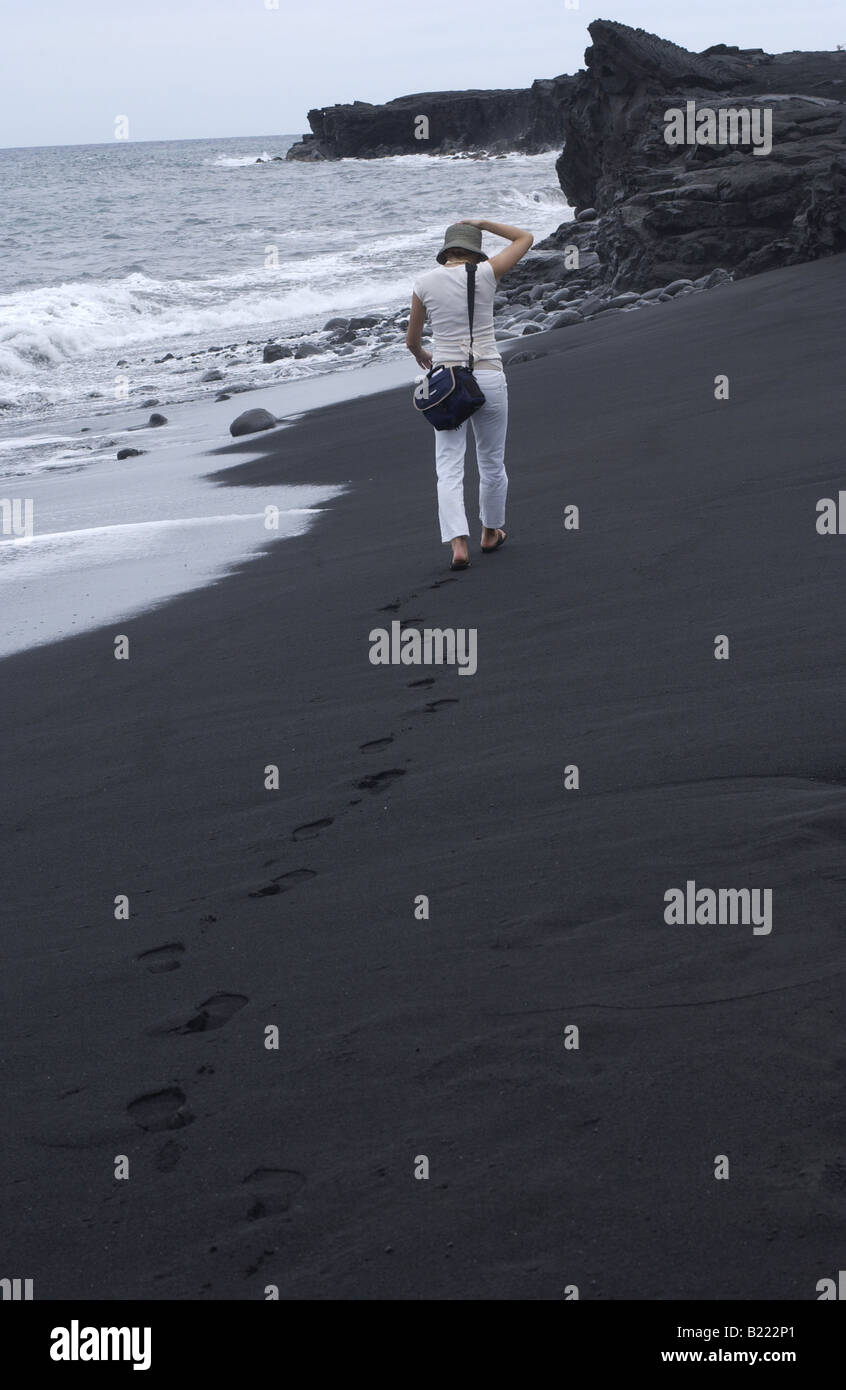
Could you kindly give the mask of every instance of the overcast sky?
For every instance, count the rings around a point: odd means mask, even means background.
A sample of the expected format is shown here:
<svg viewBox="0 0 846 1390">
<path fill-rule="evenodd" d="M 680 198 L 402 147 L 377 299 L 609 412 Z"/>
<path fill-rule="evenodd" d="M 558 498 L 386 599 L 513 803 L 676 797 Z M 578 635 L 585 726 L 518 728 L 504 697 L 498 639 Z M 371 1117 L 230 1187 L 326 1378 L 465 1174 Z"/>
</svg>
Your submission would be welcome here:
<svg viewBox="0 0 846 1390">
<path fill-rule="evenodd" d="M 572 0 L 579 8 L 567 8 L 564 0 L 498 0 L 421 4 L 413 0 L 277 0 L 224 0 L 3 0 L 0 46 L 0 143 L 3 147 L 111 142 L 117 116 L 127 116 L 130 140 L 179 139 L 306 132 L 308 109 L 358 99 L 379 102 L 410 92 L 515 86 L 583 67 L 588 23 L 599 16 L 643 28 L 697 51 L 718 41 L 772 51 L 830 49 L 846 42 L 845 0 L 720 0 L 704 4 L 678 0 Z"/>
</svg>

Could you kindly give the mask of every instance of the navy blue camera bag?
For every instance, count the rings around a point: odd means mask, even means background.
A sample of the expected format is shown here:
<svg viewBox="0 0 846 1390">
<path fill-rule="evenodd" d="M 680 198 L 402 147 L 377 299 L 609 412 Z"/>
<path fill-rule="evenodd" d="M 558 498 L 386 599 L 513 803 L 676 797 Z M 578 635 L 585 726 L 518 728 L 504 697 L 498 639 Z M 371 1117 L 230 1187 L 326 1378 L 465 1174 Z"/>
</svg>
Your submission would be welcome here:
<svg viewBox="0 0 846 1390">
<path fill-rule="evenodd" d="M 415 408 L 438 430 L 456 429 L 485 403 L 485 397 L 474 375 L 473 334 L 476 265 L 467 263 L 466 267 L 470 332 L 470 350 L 467 366 L 433 366 L 414 391 L 413 402 Z"/>
</svg>

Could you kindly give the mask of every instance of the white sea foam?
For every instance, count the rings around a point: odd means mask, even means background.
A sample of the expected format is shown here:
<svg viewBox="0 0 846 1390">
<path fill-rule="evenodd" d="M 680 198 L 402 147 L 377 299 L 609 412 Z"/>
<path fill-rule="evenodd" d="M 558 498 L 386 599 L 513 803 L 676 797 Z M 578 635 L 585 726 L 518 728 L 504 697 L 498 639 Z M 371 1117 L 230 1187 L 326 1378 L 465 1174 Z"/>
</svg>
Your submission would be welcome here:
<svg viewBox="0 0 846 1390">
<path fill-rule="evenodd" d="M 254 154 L 235 155 L 219 154 L 213 158 L 205 158 L 202 163 L 218 168 L 237 168 L 255 165 L 258 160 L 272 162 L 277 151 L 269 153 L 266 149 Z"/>
<path fill-rule="evenodd" d="M 116 281 L 78 283 L 20 291 L 3 297 L 0 333 L 0 398 L 19 398 L 21 389 L 41 384 L 43 370 L 109 350 L 118 355 L 127 350 L 165 342 L 171 351 L 182 342 L 220 333 L 255 331 L 255 324 L 308 331 L 308 323 L 379 304 L 387 305 L 408 295 L 408 277 L 359 274 L 351 281 L 341 278 L 342 258 L 334 254 L 298 265 L 292 275 L 275 269 L 242 271 L 201 281 L 159 281 L 138 273 Z M 333 263 L 338 278 L 331 278 L 326 261 Z"/>
<path fill-rule="evenodd" d="M 8 572 L 1 567 L 27 560 L 27 582 L 31 583 L 36 574 L 41 577 L 64 575 L 78 569 L 87 573 L 97 567 L 140 558 L 150 558 L 168 549 L 173 540 L 187 540 L 181 533 L 198 532 L 207 528 L 225 527 L 230 533 L 243 526 L 254 545 L 266 543 L 274 537 L 265 528 L 265 511 L 194 516 L 89 527 L 37 534 L 30 537 L 0 538 L 0 585 Z M 318 515 L 320 508 L 285 508 L 285 518 Z M 326 493 L 331 496 L 333 489 L 326 489 Z"/>
<path fill-rule="evenodd" d="M 567 221 L 570 209 L 562 191 L 546 187 L 538 189 L 524 190 L 515 187 L 507 189 L 500 195 L 504 203 L 512 207 L 536 211 L 540 209 L 551 209 L 558 215 L 559 221 Z"/>
</svg>

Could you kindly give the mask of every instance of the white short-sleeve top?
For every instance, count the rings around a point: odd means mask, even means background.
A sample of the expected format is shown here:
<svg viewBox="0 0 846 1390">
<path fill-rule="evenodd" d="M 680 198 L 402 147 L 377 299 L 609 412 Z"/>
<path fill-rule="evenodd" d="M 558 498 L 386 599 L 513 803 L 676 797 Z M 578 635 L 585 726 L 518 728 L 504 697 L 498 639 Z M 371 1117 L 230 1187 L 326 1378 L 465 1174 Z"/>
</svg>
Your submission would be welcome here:
<svg viewBox="0 0 846 1390">
<path fill-rule="evenodd" d="M 466 364 L 470 348 L 470 333 L 467 300 L 467 274 L 463 263 L 455 266 L 437 265 L 418 276 L 412 288 L 426 308 L 433 330 L 431 353 L 434 365 Z M 502 359 L 495 342 L 493 313 L 496 278 L 489 261 L 477 264 L 473 335 L 473 349 L 476 367 L 502 368 Z"/>
</svg>

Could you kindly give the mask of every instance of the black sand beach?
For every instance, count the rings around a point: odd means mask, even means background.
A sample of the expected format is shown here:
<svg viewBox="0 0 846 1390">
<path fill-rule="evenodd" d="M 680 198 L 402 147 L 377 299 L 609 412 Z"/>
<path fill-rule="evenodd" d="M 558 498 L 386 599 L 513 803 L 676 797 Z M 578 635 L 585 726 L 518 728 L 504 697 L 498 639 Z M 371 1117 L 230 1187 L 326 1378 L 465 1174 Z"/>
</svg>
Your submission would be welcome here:
<svg viewBox="0 0 846 1390">
<path fill-rule="evenodd" d="M 4 1272 L 34 1278 L 37 1299 L 262 1299 L 271 1284 L 283 1299 L 561 1299 L 572 1284 L 583 1299 L 816 1299 L 816 1282 L 842 1267 L 846 1226 L 844 983 L 846 794 L 844 537 L 816 534 L 816 502 L 844 488 L 846 259 L 837 257 L 521 342 L 541 358 L 510 367 L 509 542 L 455 577 L 437 538 L 431 430 L 412 416 L 409 389 L 332 407 L 209 460 L 234 483 L 349 481 L 350 488 L 304 538 L 282 542 L 237 575 L 140 618 L 2 663 L 5 1225 Z M 478 673 L 369 664 L 369 632 L 391 623 L 478 629 Z M 665 925 L 664 892 L 693 879 L 699 885 L 773 889 L 773 931 L 757 936 L 749 925 Z M 131 660 L 113 659 L 116 632 L 130 636 Z M 730 637 L 730 660 L 714 660 L 716 635 Z M 567 505 L 579 505 L 580 530 L 564 530 Z M 729 376 L 730 400 L 713 398 L 718 373 Z M 130 920 L 114 920 L 118 894 L 130 897 Z M 279 765 L 279 791 L 264 790 L 267 765 Z M 115 1180 L 116 1155 L 129 1157 L 129 1181 Z M 730 1179 L 714 1180 L 716 1156 L 728 1156 Z M 414 1179 L 417 1156 L 429 1157 L 429 1181 Z M 580 790 L 565 787 L 567 765 L 579 765 Z M 430 899 L 428 922 L 413 915 L 419 894 Z M 565 1027 L 576 1024 L 580 1048 L 565 1048 Z M 264 1046 L 268 1026 L 279 1027 L 278 1052 Z"/>
</svg>

